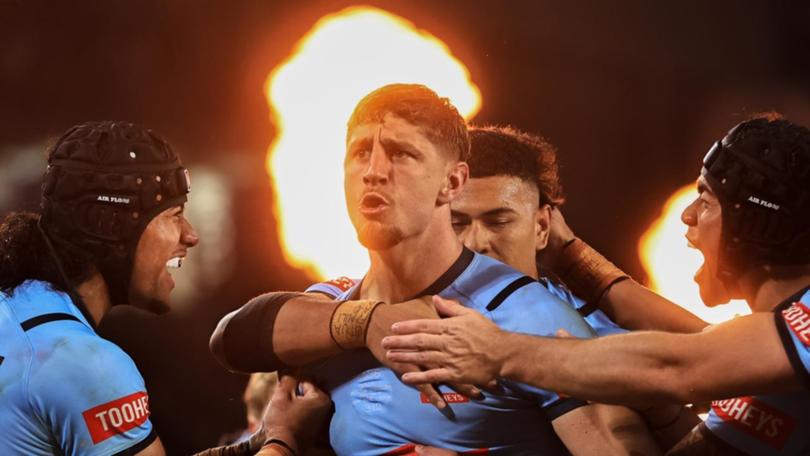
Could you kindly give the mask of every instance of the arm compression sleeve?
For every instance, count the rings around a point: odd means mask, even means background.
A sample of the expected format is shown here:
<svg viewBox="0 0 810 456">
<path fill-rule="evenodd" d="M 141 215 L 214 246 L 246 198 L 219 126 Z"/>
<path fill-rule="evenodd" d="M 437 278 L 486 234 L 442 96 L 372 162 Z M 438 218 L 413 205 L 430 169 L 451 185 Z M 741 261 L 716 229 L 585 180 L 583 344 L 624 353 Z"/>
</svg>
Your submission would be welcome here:
<svg viewBox="0 0 810 456">
<path fill-rule="evenodd" d="M 225 316 L 219 323 L 210 340 L 210 348 L 216 359 L 229 370 L 243 372 L 270 372 L 286 367 L 282 361 L 276 356 L 273 349 L 272 336 L 276 317 L 281 307 L 288 301 L 293 298 L 306 295 L 296 292 L 275 292 L 263 294 L 252 299 L 241 308 Z"/>
</svg>

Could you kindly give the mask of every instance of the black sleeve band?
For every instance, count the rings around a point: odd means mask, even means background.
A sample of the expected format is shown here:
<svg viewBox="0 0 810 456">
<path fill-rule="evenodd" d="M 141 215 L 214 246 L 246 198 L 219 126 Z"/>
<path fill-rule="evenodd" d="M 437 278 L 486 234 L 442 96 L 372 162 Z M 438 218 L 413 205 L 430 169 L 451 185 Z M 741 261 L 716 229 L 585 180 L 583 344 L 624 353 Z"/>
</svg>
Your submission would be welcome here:
<svg viewBox="0 0 810 456">
<path fill-rule="evenodd" d="M 114 454 L 113 456 L 133 456 L 139 453 L 143 450 L 150 446 L 158 437 L 156 432 L 153 428 L 147 436 L 147 437 L 131 447 Z"/>
<path fill-rule="evenodd" d="M 546 415 L 549 421 L 553 421 L 563 415 L 580 407 L 588 405 L 588 402 L 569 397 L 563 397 L 543 408 Z"/>
<path fill-rule="evenodd" d="M 784 320 L 781 312 L 778 308 L 774 313 L 776 327 L 782 343 L 787 354 L 790 363 L 794 370 L 796 375 L 802 382 L 806 389 L 810 390 L 810 374 L 801 361 L 799 354 L 787 327 L 787 324 Z"/>
<path fill-rule="evenodd" d="M 224 326 L 217 342 L 212 339 L 212 350 L 220 363 L 231 370 L 245 372 L 268 372 L 278 370 L 286 366 L 274 353 L 272 337 L 275 320 L 280 309 L 286 302 L 293 298 L 306 295 L 304 293 L 286 292 L 274 292 L 264 294 L 252 299 L 227 320 L 219 324 Z"/>
</svg>

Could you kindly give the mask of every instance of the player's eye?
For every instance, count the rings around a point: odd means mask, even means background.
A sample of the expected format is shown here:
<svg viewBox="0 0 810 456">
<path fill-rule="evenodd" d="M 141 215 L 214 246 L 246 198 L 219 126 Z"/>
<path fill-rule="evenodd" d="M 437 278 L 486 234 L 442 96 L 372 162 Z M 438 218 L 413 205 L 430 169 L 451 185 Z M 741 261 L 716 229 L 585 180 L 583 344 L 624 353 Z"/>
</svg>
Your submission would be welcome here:
<svg viewBox="0 0 810 456">
<path fill-rule="evenodd" d="M 367 159 L 370 154 L 370 150 L 366 148 L 358 148 L 354 150 L 352 156 L 356 159 Z"/>
<path fill-rule="evenodd" d="M 452 219 L 451 223 L 453 227 L 456 232 L 462 231 L 471 224 L 469 220 L 459 219 Z"/>
<path fill-rule="evenodd" d="M 511 220 L 502 218 L 497 218 L 499 219 L 492 219 L 487 221 L 487 226 L 492 229 L 500 229 L 504 228 L 511 223 Z"/>
<path fill-rule="evenodd" d="M 400 149 L 395 149 L 390 152 L 392 158 L 397 159 L 401 159 L 410 157 L 414 156 L 412 154 L 404 150 Z"/>
</svg>

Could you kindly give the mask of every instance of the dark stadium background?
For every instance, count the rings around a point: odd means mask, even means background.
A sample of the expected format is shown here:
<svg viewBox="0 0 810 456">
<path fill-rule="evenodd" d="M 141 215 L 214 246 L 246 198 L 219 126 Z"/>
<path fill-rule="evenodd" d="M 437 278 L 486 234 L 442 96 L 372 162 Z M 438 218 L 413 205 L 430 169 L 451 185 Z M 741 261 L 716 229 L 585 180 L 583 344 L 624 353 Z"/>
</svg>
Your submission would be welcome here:
<svg viewBox="0 0 810 456">
<path fill-rule="evenodd" d="M 207 339 L 220 316 L 262 291 L 303 288 L 311 279 L 282 260 L 275 230 L 269 181 L 263 170 L 266 148 L 275 133 L 261 88 L 267 76 L 319 17 L 355 3 L 344 1 L 23 1 L 0 0 L 0 213 L 36 207 L 45 146 L 68 127 L 85 120 L 130 119 L 166 135 L 190 168 L 213 170 L 226 198 L 193 221 L 199 226 L 218 223 L 201 248 L 203 278 L 187 286 L 175 312 L 160 318 L 118 308 L 103 326 L 103 333 L 132 355 L 148 382 L 154 422 L 170 454 L 185 454 L 214 444 L 221 434 L 243 426 L 242 390 L 247 377 L 226 373 L 207 352 Z M 679 2 L 459 1 L 367 1 L 406 18 L 443 40 L 470 70 L 483 95 L 483 108 L 475 121 L 509 123 L 544 135 L 559 147 L 568 202 L 564 212 L 578 233 L 639 279 L 645 278 L 636 255 L 636 242 L 673 190 L 695 178 L 698 166 L 708 146 L 734 124 L 754 112 L 776 109 L 799 123 L 810 123 L 810 2 L 683 1 Z"/>
</svg>

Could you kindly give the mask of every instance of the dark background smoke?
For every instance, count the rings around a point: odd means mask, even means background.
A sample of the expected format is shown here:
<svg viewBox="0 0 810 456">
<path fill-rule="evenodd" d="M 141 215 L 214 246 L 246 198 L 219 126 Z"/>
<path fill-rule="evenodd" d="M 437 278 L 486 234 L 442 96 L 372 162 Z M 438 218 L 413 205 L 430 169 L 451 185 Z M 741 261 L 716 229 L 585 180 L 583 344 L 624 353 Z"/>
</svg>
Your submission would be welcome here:
<svg viewBox="0 0 810 456">
<path fill-rule="evenodd" d="M 44 147 L 68 127 L 85 120 L 126 119 L 151 127 L 168 138 L 200 181 L 191 196 L 205 202 L 192 221 L 203 230 L 205 249 L 192 253 L 194 284 L 186 286 L 175 313 L 157 318 L 119 308 L 104 323 L 102 332 L 132 355 L 148 382 L 155 425 L 170 454 L 184 454 L 214 444 L 221 433 L 244 426 L 241 392 L 247 377 L 227 373 L 216 365 L 207 351 L 207 339 L 219 317 L 262 290 L 303 289 L 311 278 L 283 262 L 275 231 L 270 183 L 263 171 L 266 148 L 275 133 L 261 88 L 267 76 L 318 18 L 353 4 L 345 1 L 272 2 L 268 1 L 0 1 L 0 212 L 37 208 Z M 709 145 L 734 124 L 759 111 L 776 109 L 801 124 L 810 124 L 810 4 L 806 2 L 745 2 L 727 0 L 666 2 L 464 1 L 365 2 L 405 17 L 443 40 L 468 67 L 485 100 L 476 122 L 510 123 L 545 136 L 559 147 L 567 197 L 566 215 L 579 234 L 638 278 L 645 279 L 636 255 L 636 242 L 672 191 L 696 178 L 700 160 Z M 222 189 L 205 196 L 200 191 L 202 185 Z"/>
</svg>

